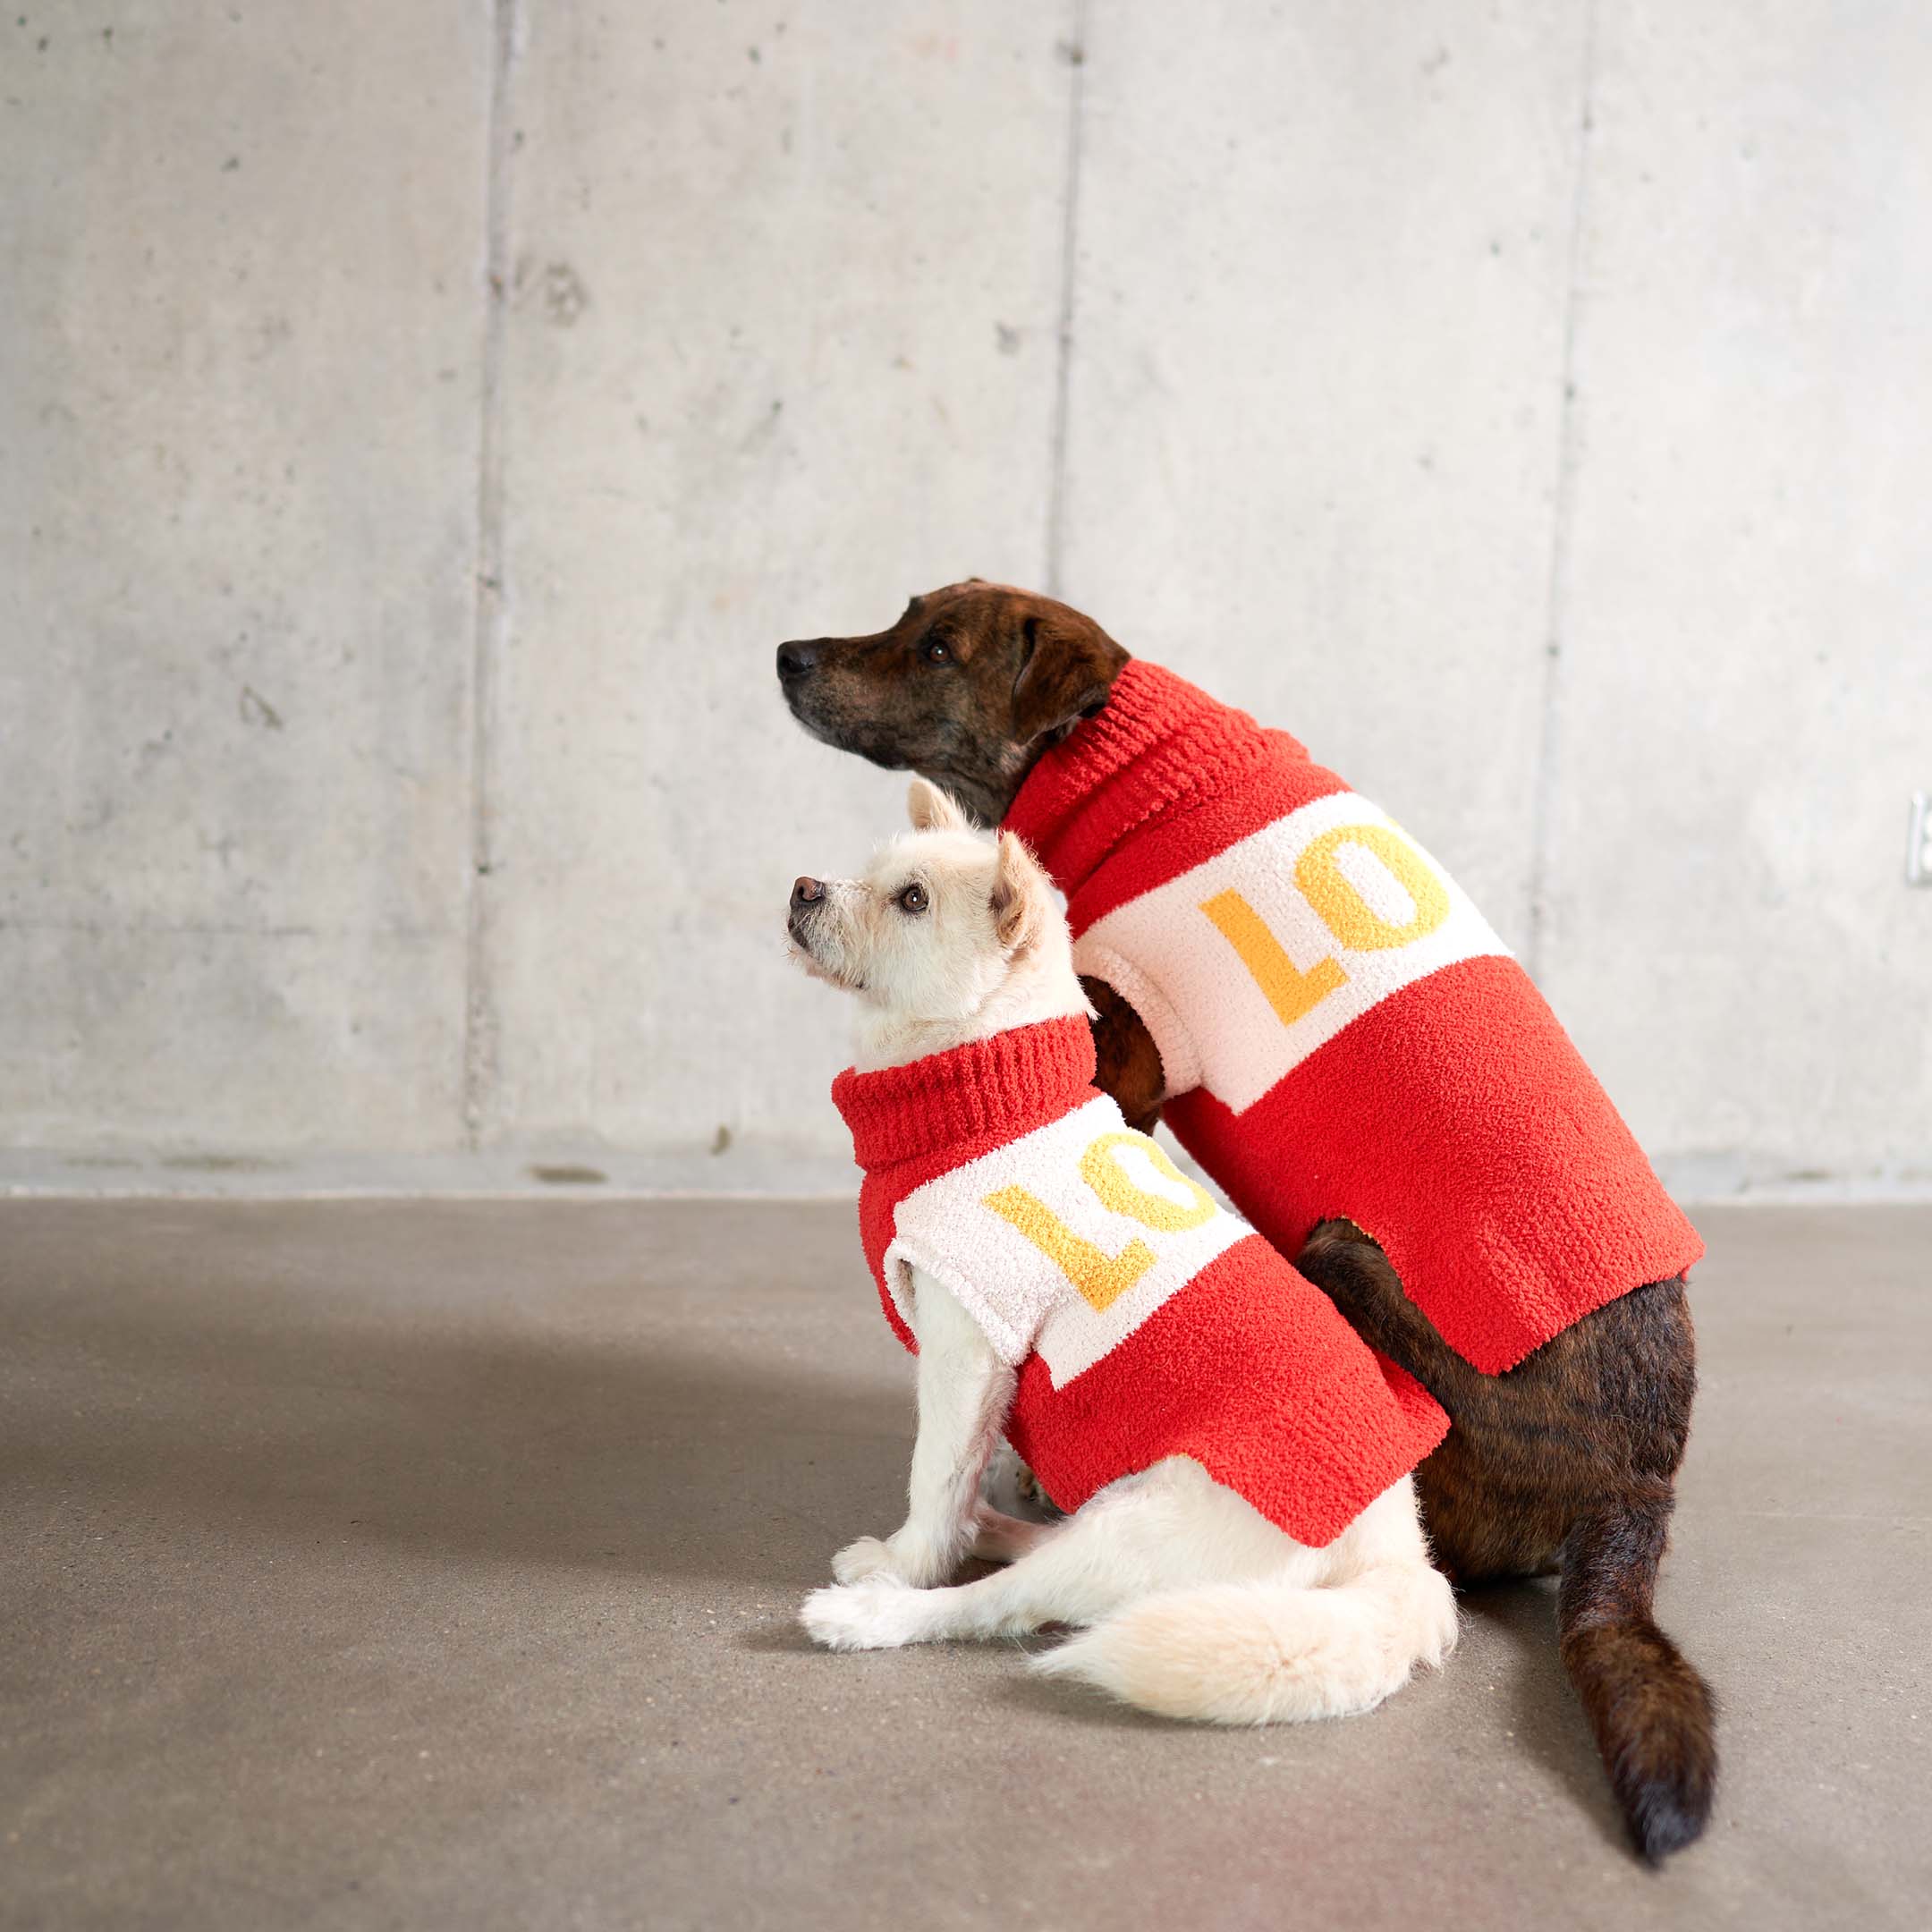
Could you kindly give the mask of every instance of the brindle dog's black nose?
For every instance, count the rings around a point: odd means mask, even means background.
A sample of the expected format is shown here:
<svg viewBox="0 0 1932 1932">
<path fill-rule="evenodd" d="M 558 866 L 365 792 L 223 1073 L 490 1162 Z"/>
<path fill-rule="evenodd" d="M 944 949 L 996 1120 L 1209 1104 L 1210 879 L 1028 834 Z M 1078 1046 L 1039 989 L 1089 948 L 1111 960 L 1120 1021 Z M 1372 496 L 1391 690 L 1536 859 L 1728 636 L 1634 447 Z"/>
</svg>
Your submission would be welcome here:
<svg viewBox="0 0 1932 1932">
<path fill-rule="evenodd" d="M 822 901 L 825 896 L 825 886 L 821 881 L 807 876 L 801 876 L 795 880 L 791 895 L 791 904 L 794 911 L 809 904 Z"/>
<path fill-rule="evenodd" d="M 817 667 L 818 648 L 813 642 L 788 641 L 779 646 L 776 656 L 777 673 L 782 682 L 795 682 L 809 674 Z"/>
</svg>

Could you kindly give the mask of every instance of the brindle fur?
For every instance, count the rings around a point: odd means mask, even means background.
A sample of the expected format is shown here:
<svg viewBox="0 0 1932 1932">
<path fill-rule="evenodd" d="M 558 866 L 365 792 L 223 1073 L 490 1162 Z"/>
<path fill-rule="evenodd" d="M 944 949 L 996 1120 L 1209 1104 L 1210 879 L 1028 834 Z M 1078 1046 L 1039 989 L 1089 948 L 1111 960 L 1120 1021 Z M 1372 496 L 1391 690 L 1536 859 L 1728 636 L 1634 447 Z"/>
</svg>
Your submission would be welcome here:
<svg viewBox="0 0 1932 1932">
<path fill-rule="evenodd" d="M 1102 706 L 1128 654 L 1091 621 L 1065 605 L 976 579 L 912 598 L 896 623 L 869 636 L 792 641 L 778 648 L 780 682 L 794 716 L 815 737 L 890 768 L 912 768 L 939 784 L 987 826 L 999 821 L 1037 757 Z"/>
<path fill-rule="evenodd" d="M 1653 1283 L 1609 1301 L 1501 1376 L 1483 1376 L 1453 1352 L 1410 1298 L 1379 1245 L 1347 1221 L 1329 1221 L 1314 1230 L 1297 1262 L 1368 1342 L 1415 1376 L 1453 1418 L 1451 1434 L 1416 1471 L 1419 1494 L 1438 1562 L 1464 1587 L 1557 1572 L 1561 1648 L 1638 1849 L 1654 1861 L 1697 1837 L 1708 1818 L 1717 1767 L 1710 1690 L 1652 1620 L 1651 1605 L 1695 1394 L 1694 1336 L 1682 1278 Z M 1052 600 L 975 579 L 912 600 L 894 626 L 871 636 L 781 646 L 781 681 L 792 712 L 817 737 L 889 767 L 911 767 L 951 791 L 986 824 L 1001 819 L 1038 755 L 1101 707 L 1128 654 L 1088 617 Z M 1143 1131 L 1157 1122 L 1164 1083 L 1158 1053 L 1140 1017 L 1113 988 L 1090 979 L 1099 1084 Z"/>
<path fill-rule="evenodd" d="M 1093 1030 L 1097 1063 L 1097 1084 L 1117 1102 L 1128 1124 L 1138 1131 L 1148 1134 L 1157 1123 L 1164 1085 L 1163 1064 L 1151 1035 L 1126 1000 L 1106 983 L 1083 976 L 1080 984 L 1096 1013 Z"/>
</svg>

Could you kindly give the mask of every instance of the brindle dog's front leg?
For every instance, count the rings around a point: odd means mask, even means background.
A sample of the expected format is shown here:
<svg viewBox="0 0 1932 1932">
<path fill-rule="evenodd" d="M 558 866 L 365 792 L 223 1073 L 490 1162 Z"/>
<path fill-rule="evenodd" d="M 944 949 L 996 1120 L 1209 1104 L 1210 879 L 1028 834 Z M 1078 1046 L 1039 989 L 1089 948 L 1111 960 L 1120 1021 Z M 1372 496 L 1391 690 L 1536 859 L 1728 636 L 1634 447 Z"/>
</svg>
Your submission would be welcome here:
<svg viewBox="0 0 1932 1932">
<path fill-rule="evenodd" d="M 1101 980 L 1082 977 L 1081 985 L 1097 1013 L 1092 1028 L 1097 1060 L 1096 1085 L 1117 1102 L 1130 1128 L 1150 1134 L 1158 1119 L 1165 1083 L 1159 1052 L 1144 1022 L 1123 996 Z"/>
<path fill-rule="evenodd" d="M 1331 1220 L 1316 1227 L 1296 1267 L 1326 1292 L 1362 1338 L 1415 1376 L 1451 1415 L 1454 1428 L 1416 1471 L 1418 1493 L 1438 1562 L 1462 1583 L 1554 1571 L 1572 1527 L 1595 1512 L 1666 1513 L 1672 1484 L 1683 1453 L 1695 1385 L 1694 1343 L 1682 1278 L 1641 1286 L 1586 1316 L 1503 1375 L 1482 1375 L 1453 1351 L 1408 1295 L 1381 1248 L 1352 1224 Z"/>
</svg>

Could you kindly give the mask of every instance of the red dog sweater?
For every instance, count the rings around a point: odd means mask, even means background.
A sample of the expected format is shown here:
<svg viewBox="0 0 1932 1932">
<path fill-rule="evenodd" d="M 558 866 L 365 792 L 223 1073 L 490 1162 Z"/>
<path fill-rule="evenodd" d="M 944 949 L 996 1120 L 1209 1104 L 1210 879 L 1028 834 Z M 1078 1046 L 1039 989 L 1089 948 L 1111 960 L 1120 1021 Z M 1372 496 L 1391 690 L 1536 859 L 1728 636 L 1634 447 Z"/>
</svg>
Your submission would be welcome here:
<svg viewBox="0 0 1932 1932">
<path fill-rule="evenodd" d="M 1176 1169 L 1156 1142 L 1128 1130 L 1115 1104 L 1091 1086 L 1096 1063 L 1088 1024 L 1070 1018 L 1030 1025 L 891 1070 L 842 1073 L 833 1087 L 862 1170 L 860 1230 L 888 1323 L 911 1349 L 909 1267 L 921 1267 L 954 1293 L 1018 1378 L 1005 1434 L 1055 1500 L 1071 1511 L 1111 1481 L 1173 1455 L 1189 1455 L 1302 1544 L 1326 1545 L 1443 1438 L 1448 1418 L 1416 1382 L 1364 1345 L 1331 1304 L 1262 1238 Z"/>
<path fill-rule="evenodd" d="M 1162 1055 L 1172 1129 L 1258 1229 L 1291 1255 L 1322 1218 L 1346 1216 L 1380 1242 L 1411 1295 L 1452 1346 L 1480 1370 L 1499 1373 L 1602 1303 L 1690 1267 L 1703 1248 L 1534 986 L 1467 897 L 1391 819 L 1310 759 L 1301 746 L 1153 665 L 1131 660 L 1104 708 L 1036 764 L 1004 821 L 1032 846 L 1066 895 L 1079 970 L 1115 987 L 1146 1023 Z"/>
</svg>

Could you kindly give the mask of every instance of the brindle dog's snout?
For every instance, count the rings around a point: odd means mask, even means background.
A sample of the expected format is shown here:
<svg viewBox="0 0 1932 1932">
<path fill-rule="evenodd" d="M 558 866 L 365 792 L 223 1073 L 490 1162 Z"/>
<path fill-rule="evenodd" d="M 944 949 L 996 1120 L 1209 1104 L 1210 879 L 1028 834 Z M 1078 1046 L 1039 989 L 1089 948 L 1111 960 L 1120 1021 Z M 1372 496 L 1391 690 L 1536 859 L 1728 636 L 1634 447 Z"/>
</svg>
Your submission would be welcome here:
<svg viewBox="0 0 1932 1932">
<path fill-rule="evenodd" d="M 807 677 L 818 667 L 818 643 L 805 641 L 788 641 L 778 646 L 776 656 L 776 670 L 782 683 L 790 686 Z"/>
</svg>

